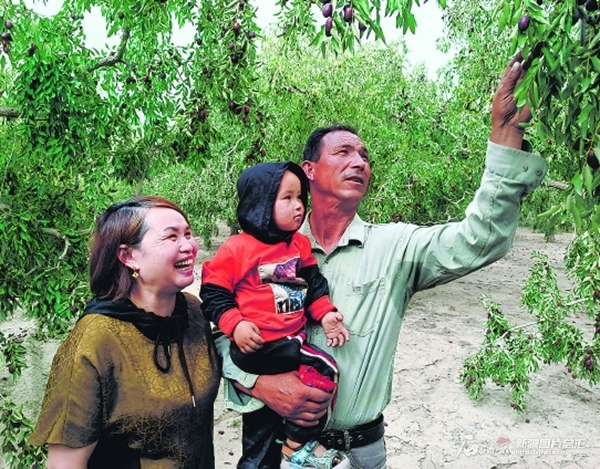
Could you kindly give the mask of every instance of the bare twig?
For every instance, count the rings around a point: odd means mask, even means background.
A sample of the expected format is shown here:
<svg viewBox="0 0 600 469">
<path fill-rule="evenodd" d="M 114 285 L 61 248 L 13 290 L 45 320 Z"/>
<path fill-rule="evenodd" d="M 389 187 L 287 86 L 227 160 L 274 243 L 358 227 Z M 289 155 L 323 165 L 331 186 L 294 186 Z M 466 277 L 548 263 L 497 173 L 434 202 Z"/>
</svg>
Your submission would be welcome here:
<svg viewBox="0 0 600 469">
<path fill-rule="evenodd" d="M 65 238 L 65 235 L 60 232 L 56 229 L 52 228 L 42 228 L 41 231 L 46 234 L 47 234 L 63 239 Z"/>
<path fill-rule="evenodd" d="M 7 107 L 0 106 L 0 117 L 15 118 L 20 117 L 21 113 L 18 109 Z"/>
<path fill-rule="evenodd" d="M 427 119 L 436 124 L 439 124 L 434 118 L 425 114 L 420 108 L 414 106 L 414 110 L 423 117 Z M 445 132 L 449 135 L 456 140 L 461 140 L 457 136 L 444 126 L 440 124 L 440 129 Z"/>
<path fill-rule="evenodd" d="M 122 35 L 121 42 L 115 54 L 109 56 L 105 58 L 99 60 L 94 66 L 90 68 L 90 71 L 93 71 L 103 67 L 112 66 L 116 65 L 118 63 L 123 62 L 123 58 L 128 40 L 130 36 L 130 29 L 125 29 Z"/>
<path fill-rule="evenodd" d="M 65 244 L 63 251 L 59 257 L 58 262 L 59 263 L 67 254 L 68 250 L 71 245 L 71 244 L 68 239 L 67 236 L 61 233 L 57 230 L 52 228 L 43 228 L 41 231 L 44 233 L 52 235 L 61 239 L 64 240 Z"/>
<path fill-rule="evenodd" d="M 515 330 L 522 329 L 528 327 L 533 326 L 537 324 L 537 322 L 531 322 L 524 324 L 515 326 L 505 331 L 496 341 L 497 344 L 501 346 L 500 341 L 501 341 L 511 332 Z"/>
<path fill-rule="evenodd" d="M 559 181 L 551 180 L 547 180 L 545 183 L 546 186 L 557 189 L 562 190 L 568 190 L 571 186 L 567 183 L 566 183 Z"/>
<path fill-rule="evenodd" d="M 574 300 L 565 304 L 565 306 L 572 306 L 583 303 L 584 303 L 590 300 L 586 298 L 582 298 L 580 299 Z"/>
<path fill-rule="evenodd" d="M 44 270 L 44 272 L 49 272 L 55 270 L 59 268 L 62 261 L 66 256 L 68 252 L 71 245 L 66 235 L 63 234 L 57 230 L 52 228 L 42 228 L 41 231 L 46 234 L 48 234 L 63 240 L 65 244 L 62 252 L 58 258 L 56 265 Z M 33 269 L 27 272 L 26 276 L 32 275 L 37 269 L 35 266 Z"/>
<path fill-rule="evenodd" d="M 244 137 L 241 137 L 233 146 L 233 147 L 228 150 L 225 154 L 225 156 L 227 156 L 231 154 L 236 150 L 238 145 L 243 141 Z"/>
</svg>

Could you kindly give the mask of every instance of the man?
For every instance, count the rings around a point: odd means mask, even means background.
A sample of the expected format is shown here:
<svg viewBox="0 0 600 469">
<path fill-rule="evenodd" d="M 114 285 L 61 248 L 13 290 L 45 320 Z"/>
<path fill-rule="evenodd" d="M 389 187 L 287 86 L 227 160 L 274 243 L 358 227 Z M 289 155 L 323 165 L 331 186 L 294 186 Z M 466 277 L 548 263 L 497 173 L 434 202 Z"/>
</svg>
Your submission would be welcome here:
<svg viewBox="0 0 600 469">
<path fill-rule="evenodd" d="M 548 165 L 541 157 L 520 150 L 524 146 L 522 125 L 531 118 L 528 106 L 518 111 L 513 95 L 515 87 L 525 74 L 519 55 L 509 65 L 500 83 L 492 104 L 492 127 L 481 185 L 461 222 L 424 227 L 401 223 L 381 225 L 366 224 L 357 215 L 357 209 L 366 192 L 371 174 L 368 149 L 352 128 L 339 126 L 316 130 L 307 140 L 302 167 L 309 178 L 312 209 L 300 231 L 310 238 L 322 272 L 329 282 L 331 300 L 342 313 L 351 338 L 343 348 L 330 349 L 339 366 L 340 374 L 337 402 L 321 442 L 328 448 L 333 447 L 349 454 L 355 468 L 378 469 L 385 467 L 383 412 L 390 399 L 394 354 L 405 310 L 413 293 L 459 278 L 505 256 L 512 244 L 517 226 L 521 199 L 541 183 Z M 275 415 L 282 415 L 300 425 L 312 425 L 324 414 L 329 397 L 324 393 L 302 385 L 295 373 L 256 376 L 245 374 L 225 362 L 223 375 L 236 382 L 237 392 L 232 385 L 226 386 L 226 397 L 232 407 L 248 412 L 265 426 L 282 425 Z M 279 467 L 280 446 L 275 442 L 267 448 L 246 447 L 238 468 L 274 469 Z M 326 338 L 317 326 L 309 331 L 311 343 L 325 348 Z M 248 402 L 248 394 L 267 404 L 262 409 L 255 399 Z M 219 347 L 228 346 L 221 340 Z"/>
</svg>

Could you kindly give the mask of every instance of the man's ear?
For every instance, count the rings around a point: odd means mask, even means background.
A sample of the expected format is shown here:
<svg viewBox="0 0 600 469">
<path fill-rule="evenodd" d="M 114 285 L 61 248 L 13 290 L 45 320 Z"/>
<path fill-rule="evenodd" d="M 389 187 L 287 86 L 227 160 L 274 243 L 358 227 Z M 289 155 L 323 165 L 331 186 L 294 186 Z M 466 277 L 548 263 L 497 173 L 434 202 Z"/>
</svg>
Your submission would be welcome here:
<svg viewBox="0 0 600 469">
<path fill-rule="evenodd" d="M 137 266 L 133 257 L 131 248 L 125 244 L 119 245 L 117 256 L 120 262 L 134 271 Z"/>
<path fill-rule="evenodd" d="M 314 169 L 313 165 L 311 161 L 307 160 L 303 161 L 301 166 L 306 175 L 309 180 L 313 180 L 314 178 Z"/>
</svg>

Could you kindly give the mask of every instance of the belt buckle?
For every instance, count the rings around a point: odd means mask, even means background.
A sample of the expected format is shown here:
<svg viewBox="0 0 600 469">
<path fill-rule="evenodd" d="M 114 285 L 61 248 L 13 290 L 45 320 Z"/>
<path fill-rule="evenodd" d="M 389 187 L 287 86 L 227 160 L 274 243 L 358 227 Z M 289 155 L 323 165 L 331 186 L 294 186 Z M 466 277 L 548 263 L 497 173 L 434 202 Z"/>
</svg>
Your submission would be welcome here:
<svg viewBox="0 0 600 469">
<path fill-rule="evenodd" d="M 351 443 L 353 439 L 350 435 L 350 434 L 348 430 L 343 430 L 344 442 L 344 448 L 346 453 L 349 453 L 351 449 Z"/>
<path fill-rule="evenodd" d="M 331 431 L 326 431 L 322 433 L 326 443 L 325 446 L 330 447 L 334 447 L 335 443 L 336 443 L 335 432 Z"/>
</svg>

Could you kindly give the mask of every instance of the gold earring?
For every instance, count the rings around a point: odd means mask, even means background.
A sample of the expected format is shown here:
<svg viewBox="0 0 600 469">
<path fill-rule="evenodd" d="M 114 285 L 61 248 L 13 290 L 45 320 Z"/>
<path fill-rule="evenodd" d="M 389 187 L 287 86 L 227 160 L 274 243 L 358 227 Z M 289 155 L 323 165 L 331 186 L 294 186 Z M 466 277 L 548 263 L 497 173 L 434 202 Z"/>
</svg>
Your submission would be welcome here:
<svg viewBox="0 0 600 469">
<path fill-rule="evenodd" d="M 132 277 L 134 280 L 138 278 L 139 276 L 139 271 L 138 269 L 134 269 L 132 275 Z"/>
</svg>

